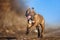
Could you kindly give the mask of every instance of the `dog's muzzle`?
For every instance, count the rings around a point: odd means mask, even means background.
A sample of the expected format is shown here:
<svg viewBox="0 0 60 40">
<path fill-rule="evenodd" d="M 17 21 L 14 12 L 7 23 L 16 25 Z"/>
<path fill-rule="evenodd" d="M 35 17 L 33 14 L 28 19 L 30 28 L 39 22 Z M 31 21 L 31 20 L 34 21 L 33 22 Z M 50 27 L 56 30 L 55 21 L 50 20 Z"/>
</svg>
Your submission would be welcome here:
<svg viewBox="0 0 60 40">
<path fill-rule="evenodd" d="M 28 16 L 27 19 L 29 20 L 31 17 L 32 16 Z"/>
</svg>

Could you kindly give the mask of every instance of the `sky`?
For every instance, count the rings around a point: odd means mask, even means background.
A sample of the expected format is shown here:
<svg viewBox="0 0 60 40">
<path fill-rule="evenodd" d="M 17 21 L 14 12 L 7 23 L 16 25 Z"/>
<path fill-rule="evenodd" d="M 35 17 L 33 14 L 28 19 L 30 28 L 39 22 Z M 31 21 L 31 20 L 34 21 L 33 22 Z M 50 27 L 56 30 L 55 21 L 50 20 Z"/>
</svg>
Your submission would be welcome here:
<svg viewBox="0 0 60 40">
<path fill-rule="evenodd" d="M 60 22 L 60 0 L 26 0 L 26 5 L 30 6 L 31 9 L 33 6 L 36 12 L 37 13 L 41 14 L 44 18 L 46 23 L 53 24 L 59 24 Z"/>
</svg>

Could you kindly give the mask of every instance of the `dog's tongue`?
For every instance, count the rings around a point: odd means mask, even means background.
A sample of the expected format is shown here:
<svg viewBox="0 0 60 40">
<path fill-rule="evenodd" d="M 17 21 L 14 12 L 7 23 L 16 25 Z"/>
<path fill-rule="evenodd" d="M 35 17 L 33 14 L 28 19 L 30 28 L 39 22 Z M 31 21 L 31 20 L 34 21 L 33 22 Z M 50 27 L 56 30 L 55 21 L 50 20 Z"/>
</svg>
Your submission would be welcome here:
<svg viewBox="0 0 60 40">
<path fill-rule="evenodd" d="M 28 16 L 27 19 L 30 19 L 31 17 L 32 16 Z"/>
</svg>

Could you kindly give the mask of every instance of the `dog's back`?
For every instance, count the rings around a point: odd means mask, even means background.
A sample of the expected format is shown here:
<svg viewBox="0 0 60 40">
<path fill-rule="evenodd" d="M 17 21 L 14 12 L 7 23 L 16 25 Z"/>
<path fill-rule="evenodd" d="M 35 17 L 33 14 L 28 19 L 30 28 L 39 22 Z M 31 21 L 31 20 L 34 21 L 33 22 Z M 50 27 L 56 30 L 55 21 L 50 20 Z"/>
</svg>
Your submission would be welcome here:
<svg viewBox="0 0 60 40">
<path fill-rule="evenodd" d="M 42 15 L 38 14 L 37 13 L 34 17 L 34 19 L 33 19 L 35 22 L 42 23 L 43 20 L 44 22 L 44 19 Z"/>
</svg>

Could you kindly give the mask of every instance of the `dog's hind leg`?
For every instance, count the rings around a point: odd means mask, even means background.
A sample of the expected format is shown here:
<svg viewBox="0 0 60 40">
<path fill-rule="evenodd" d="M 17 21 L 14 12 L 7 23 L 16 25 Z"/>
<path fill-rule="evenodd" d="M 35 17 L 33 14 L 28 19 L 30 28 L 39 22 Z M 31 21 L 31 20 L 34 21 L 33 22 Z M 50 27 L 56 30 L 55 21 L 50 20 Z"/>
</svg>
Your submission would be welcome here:
<svg viewBox="0 0 60 40">
<path fill-rule="evenodd" d="M 36 26 L 36 28 L 38 32 L 38 39 L 40 37 L 40 33 L 39 26 Z"/>
<path fill-rule="evenodd" d="M 43 38 L 44 32 L 44 24 L 41 24 L 41 38 Z"/>
</svg>

